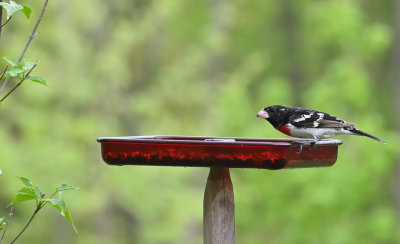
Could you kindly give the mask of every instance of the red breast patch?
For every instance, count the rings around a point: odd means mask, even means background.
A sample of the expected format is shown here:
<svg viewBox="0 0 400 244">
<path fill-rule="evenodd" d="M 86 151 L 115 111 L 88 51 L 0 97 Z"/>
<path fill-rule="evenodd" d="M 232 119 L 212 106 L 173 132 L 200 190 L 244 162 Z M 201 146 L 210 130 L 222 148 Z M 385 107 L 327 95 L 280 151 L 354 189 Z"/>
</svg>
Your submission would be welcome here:
<svg viewBox="0 0 400 244">
<path fill-rule="evenodd" d="M 289 127 L 285 125 L 277 128 L 276 129 L 283 133 L 287 135 L 292 136 L 289 128 L 287 128 Z"/>
</svg>

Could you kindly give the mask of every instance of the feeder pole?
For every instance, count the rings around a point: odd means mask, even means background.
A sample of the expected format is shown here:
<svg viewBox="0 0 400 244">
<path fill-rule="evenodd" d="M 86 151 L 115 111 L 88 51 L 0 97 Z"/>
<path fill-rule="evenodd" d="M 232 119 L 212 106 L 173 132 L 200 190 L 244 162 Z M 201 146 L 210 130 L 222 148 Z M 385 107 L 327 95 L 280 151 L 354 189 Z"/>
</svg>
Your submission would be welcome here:
<svg viewBox="0 0 400 244">
<path fill-rule="evenodd" d="M 235 244 L 235 209 L 233 187 L 230 175 L 229 168 L 215 167 L 211 167 L 206 186 L 203 205 L 203 232 L 204 244 Z"/>
</svg>

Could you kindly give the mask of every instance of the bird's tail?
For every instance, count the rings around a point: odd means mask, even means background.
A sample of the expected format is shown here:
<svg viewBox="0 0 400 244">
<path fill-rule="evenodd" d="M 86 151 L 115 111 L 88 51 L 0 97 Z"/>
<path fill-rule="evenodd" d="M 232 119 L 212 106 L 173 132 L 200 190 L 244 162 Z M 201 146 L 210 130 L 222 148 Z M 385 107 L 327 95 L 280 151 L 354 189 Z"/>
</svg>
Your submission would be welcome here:
<svg viewBox="0 0 400 244">
<path fill-rule="evenodd" d="M 386 142 L 378 138 L 363 131 L 357 129 L 353 127 L 351 127 L 350 126 L 349 131 L 354 133 L 355 134 L 362 136 L 365 136 L 371 138 L 384 144 L 386 144 Z"/>
</svg>

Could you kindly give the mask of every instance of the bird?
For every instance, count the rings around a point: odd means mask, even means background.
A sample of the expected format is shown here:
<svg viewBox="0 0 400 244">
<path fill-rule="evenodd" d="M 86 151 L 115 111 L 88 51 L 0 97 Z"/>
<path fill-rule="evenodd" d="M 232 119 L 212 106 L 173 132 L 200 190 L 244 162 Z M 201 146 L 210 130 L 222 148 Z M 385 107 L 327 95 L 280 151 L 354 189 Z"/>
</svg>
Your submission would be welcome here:
<svg viewBox="0 0 400 244">
<path fill-rule="evenodd" d="M 264 108 L 259 111 L 256 116 L 266 120 L 276 129 L 281 132 L 292 137 L 312 139 L 311 143 L 315 151 L 316 143 L 322 139 L 328 138 L 343 134 L 365 136 L 385 144 L 386 142 L 372 135 L 358 129 L 357 129 L 355 124 L 347 122 L 335 116 L 322 112 L 316 110 L 297 107 L 288 107 L 280 105 L 273 105 Z M 300 143 L 300 153 L 302 150 L 302 143 Z"/>
</svg>

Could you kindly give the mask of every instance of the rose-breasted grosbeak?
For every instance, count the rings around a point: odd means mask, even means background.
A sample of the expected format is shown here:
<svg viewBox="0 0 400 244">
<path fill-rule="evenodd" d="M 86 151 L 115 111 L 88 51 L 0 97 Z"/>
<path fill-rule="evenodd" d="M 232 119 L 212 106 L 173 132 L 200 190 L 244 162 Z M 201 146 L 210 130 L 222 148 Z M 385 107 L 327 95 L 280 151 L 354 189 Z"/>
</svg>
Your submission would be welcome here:
<svg viewBox="0 0 400 244">
<path fill-rule="evenodd" d="M 341 119 L 323 112 L 301 108 L 292 108 L 279 105 L 273 105 L 275 106 L 270 106 L 263 109 L 258 112 L 257 117 L 264 118 L 274 126 L 274 128 L 287 135 L 302 138 L 309 138 L 313 139 L 314 148 L 315 150 L 315 143 L 322 139 L 336 136 L 341 134 L 345 134 L 365 136 L 386 144 L 386 142 L 372 135 L 357 129 L 355 124 L 349 123 Z"/>
</svg>

